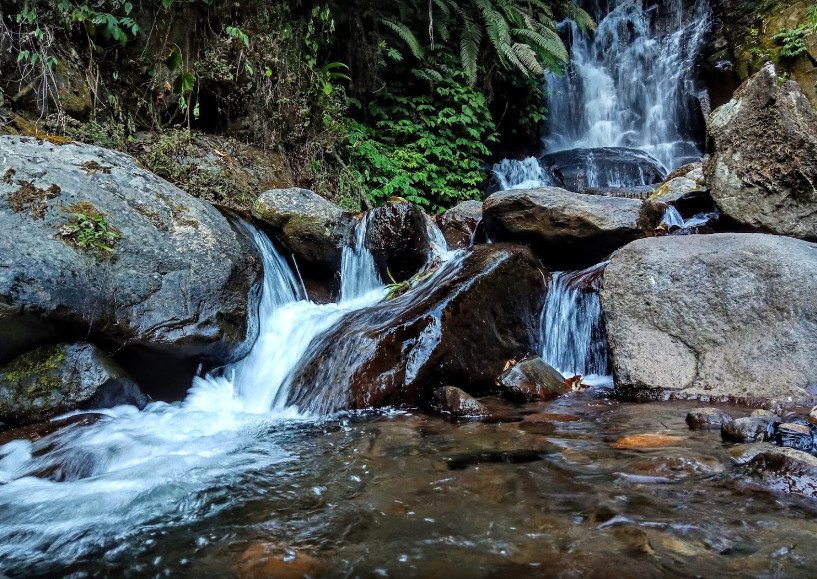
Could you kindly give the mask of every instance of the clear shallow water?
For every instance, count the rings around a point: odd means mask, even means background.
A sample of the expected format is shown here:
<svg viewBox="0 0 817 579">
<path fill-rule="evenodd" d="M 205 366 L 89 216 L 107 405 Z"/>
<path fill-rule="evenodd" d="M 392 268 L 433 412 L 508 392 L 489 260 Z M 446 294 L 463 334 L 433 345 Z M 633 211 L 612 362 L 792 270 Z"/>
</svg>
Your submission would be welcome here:
<svg viewBox="0 0 817 579">
<path fill-rule="evenodd" d="M 0 487 L 0 568 L 7 574 L 66 573 L 153 575 L 169 572 L 186 576 L 219 575 L 261 576 L 304 567 L 315 576 L 433 576 L 582 575 L 609 576 L 612 564 L 632 576 L 735 576 L 806 575 L 817 561 L 817 523 L 812 506 L 756 491 L 732 464 L 717 432 L 690 432 L 683 421 L 690 403 L 626 404 L 577 394 L 554 402 L 519 406 L 488 399 L 501 423 L 454 423 L 421 414 L 362 415 L 316 423 L 265 421 L 256 417 L 208 427 L 197 421 L 196 428 L 210 430 L 197 446 L 180 445 L 178 457 L 154 465 L 168 474 L 166 485 L 135 485 L 126 473 L 136 465 L 110 463 L 107 470 L 122 477 L 89 475 L 73 483 L 25 479 L 27 500 L 8 501 L 7 485 Z M 675 446 L 653 450 L 617 450 L 611 445 L 623 435 L 658 432 L 683 437 Z M 180 440 L 187 425 L 156 407 L 143 420 L 166 421 L 165 437 Z M 19 538 L 30 532 L 47 532 L 53 539 L 38 552 L 21 551 Z M 109 429 L 100 424 L 75 428 L 69 439 L 86 446 Z M 81 534 L 72 529 L 71 519 L 93 516 L 94 526 Z M 152 461 L 148 440 L 135 428 L 127 434 L 146 447 L 141 460 Z M 147 514 L 143 509 L 161 496 L 165 509 Z M 65 517 L 55 516 L 54 502 L 62 505 Z M 39 509 L 48 500 L 47 516 Z"/>
</svg>

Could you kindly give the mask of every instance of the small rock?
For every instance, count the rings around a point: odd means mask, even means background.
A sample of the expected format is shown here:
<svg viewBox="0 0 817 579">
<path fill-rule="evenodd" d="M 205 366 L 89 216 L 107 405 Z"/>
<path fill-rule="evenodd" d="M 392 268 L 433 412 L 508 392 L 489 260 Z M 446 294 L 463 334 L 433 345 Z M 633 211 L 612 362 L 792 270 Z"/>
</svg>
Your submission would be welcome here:
<svg viewBox="0 0 817 579">
<path fill-rule="evenodd" d="M 726 440 L 737 442 L 760 442 L 770 440 L 774 432 L 775 427 L 779 422 L 779 418 L 773 415 L 769 416 L 752 416 L 744 418 L 740 418 L 723 424 L 721 431 L 722 437 Z"/>
<path fill-rule="evenodd" d="M 814 447 L 814 438 L 812 428 L 807 421 L 799 419 L 797 419 L 780 424 L 772 440 L 774 443 L 780 446 L 794 449 L 806 452 L 811 452 Z"/>
<path fill-rule="evenodd" d="M 451 386 L 447 386 L 436 389 L 434 393 L 435 400 L 439 404 L 442 411 L 458 417 L 484 417 L 490 415 L 490 411 L 481 403 L 461 389 Z"/>
<path fill-rule="evenodd" d="M 687 439 L 683 438 L 685 437 L 653 433 L 648 433 L 644 434 L 638 434 L 625 436 L 613 443 L 612 448 L 619 450 L 636 450 L 660 448 L 675 446 Z"/>
<path fill-rule="evenodd" d="M 712 407 L 695 408 L 689 412 L 686 418 L 687 423 L 691 429 L 721 428 L 725 423 L 733 420 L 733 418 L 722 410 Z"/>
<path fill-rule="evenodd" d="M 810 412 L 808 417 L 808 421 L 812 424 L 817 426 L 817 406 L 815 406 Z"/>
<path fill-rule="evenodd" d="M 756 454 L 745 467 L 750 474 L 760 479 L 763 485 L 774 493 L 799 495 L 812 499 L 817 498 L 817 457 L 795 449 L 770 446 L 763 451 Z"/>
<path fill-rule="evenodd" d="M 499 379 L 500 385 L 504 387 L 506 395 L 511 398 L 520 401 L 551 400 L 567 392 L 563 376 L 558 372 L 539 358 L 528 358 L 516 364 L 501 375 Z"/>
</svg>

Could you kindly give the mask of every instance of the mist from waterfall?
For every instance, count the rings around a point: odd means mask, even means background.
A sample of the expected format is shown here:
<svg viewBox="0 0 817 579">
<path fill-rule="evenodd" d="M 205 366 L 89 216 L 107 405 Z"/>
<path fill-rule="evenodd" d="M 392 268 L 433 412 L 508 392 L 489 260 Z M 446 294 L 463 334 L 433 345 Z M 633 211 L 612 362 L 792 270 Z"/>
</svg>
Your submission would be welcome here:
<svg viewBox="0 0 817 579">
<path fill-rule="evenodd" d="M 701 114 L 690 104 L 698 90 L 694 78 L 694 63 L 702 47 L 708 27 L 708 2 L 699 0 L 692 9 L 685 9 L 683 0 L 666 0 L 660 4 L 647 7 L 643 1 L 613 0 L 610 12 L 605 14 L 600 6 L 590 6 L 598 21 L 596 32 L 585 34 L 570 20 L 560 25 L 570 44 L 570 63 L 565 74 L 549 73 L 545 79 L 549 97 L 547 105 L 549 124 L 544 146 L 546 153 L 577 148 L 625 147 L 643 150 L 659 160 L 667 170 L 700 158 L 701 152 L 690 129 L 695 117 Z"/>
</svg>

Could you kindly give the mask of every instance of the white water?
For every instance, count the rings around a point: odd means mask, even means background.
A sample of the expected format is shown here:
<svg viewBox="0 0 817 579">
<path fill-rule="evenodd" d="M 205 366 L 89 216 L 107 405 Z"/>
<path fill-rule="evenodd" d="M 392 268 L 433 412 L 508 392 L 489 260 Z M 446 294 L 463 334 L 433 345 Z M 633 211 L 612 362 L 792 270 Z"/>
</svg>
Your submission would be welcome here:
<svg viewBox="0 0 817 579">
<path fill-rule="evenodd" d="M 700 0 L 691 15 L 685 13 L 682 0 L 666 0 L 658 6 L 645 7 L 645 2 L 633 0 L 612 0 L 612 10 L 601 19 L 595 32 L 584 36 L 570 20 L 563 24 L 569 34 L 571 60 L 566 75 L 549 74 L 545 81 L 550 95 L 548 105 L 549 131 L 544 143 L 546 153 L 577 148 L 624 147 L 641 149 L 659 160 L 668 171 L 701 155 L 698 145 L 690 140 L 687 122 L 691 113 L 687 100 L 696 90 L 692 68 L 704 41 L 708 25 L 708 6 L 706 0 Z M 658 27 L 669 31 L 663 34 Z"/>
<path fill-rule="evenodd" d="M 600 298 L 597 289 L 583 286 L 594 285 L 586 281 L 599 273 L 607 264 L 604 263 L 582 272 L 574 273 L 554 273 L 551 280 L 541 318 L 543 344 L 542 359 L 567 377 L 578 375 L 592 379 L 605 376 L 608 372 L 607 346 L 602 326 Z"/>
<path fill-rule="evenodd" d="M 675 207 L 670 205 L 665 212 L 660 225 L 669 231 L 688 232 L 696 228 L 704 226 L 717 219 L 720 215 L 717 211 L 706 213 L 699 213 L 688 219 L 684 219 L 680 213 Z"/>
<path fill-rule="evenodd" d="M 557 185 L 556 181 L 548 174 L 535 157 L 529 157 L 523 160 L 505 159 L 493 166 L 492 170 L 501 191 L 530 189 Z"/>
<path fill-rule="evenodd" d="M 347 303 L 361 298 L 374 290 L 382 287 L 383 283 L 378 272 L 374 258 L 365 245 L 371 213 L 366 213 L 353 229 L 351 242 L 344 247 L 342 254 L 340 303 Z"/>
<path fill-rule="evenodd" d="M 173 404 L 153 403 L 141 413 L 127 406 L 103 412 L 106 416 L 96 424 L 66 429 L 34 443 L 21 440 L 0 447 L 0 571 L 24 563 L 28 566 L 51 563 L 66 564 L 101 547 L 107 556 L 114 556 L 126 541 L 151 526 L 169 526 L 204 518 L 218 512 L 217 489 L 239 484 L 247 473 L 295 458 L 269 441 L 269 430 L 285 428 L 290 422 L 310 419 L 287 405 L 288 378 L 314 338 L 338 322 L 345 313 L 378 302 L 386 291 L 381 285 L 362 295 L 360 280 L 370 274 L 370 254 L 358 251 L 345 265 L 342 282 L 346 296 L 358 295 L 339 304 L 320 305 L 309 302 L 287 263 L 262 233 L 253 231 L 264 265 L 263 289 L 259 309 L 259 337 L 248 356 L 217 375 L 196 378 L 185 402 Z M 61 482 L 35 476 L 43 472 L 59 472 Z"/>
</svg>

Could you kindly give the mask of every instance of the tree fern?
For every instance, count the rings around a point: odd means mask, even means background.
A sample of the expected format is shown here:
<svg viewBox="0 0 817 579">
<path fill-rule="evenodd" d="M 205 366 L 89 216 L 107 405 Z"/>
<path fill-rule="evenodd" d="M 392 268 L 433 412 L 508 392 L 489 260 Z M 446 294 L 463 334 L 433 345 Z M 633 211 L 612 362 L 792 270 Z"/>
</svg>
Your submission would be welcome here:
<svg viewBox="0 0 817 579">
<path fill-rule="evenodd" d="M 406 44 L 414 56 L 419 60 L 423 59 L 425 55 L 425 51 L 421 44 L 413 32 L 404 23 L 395 21 L 390 19 L 382 18 L 381 22 L 397 34 Z"/>
</svg>

